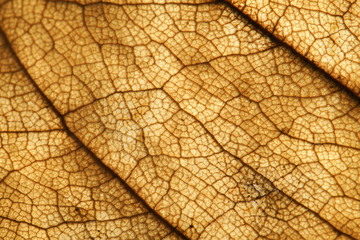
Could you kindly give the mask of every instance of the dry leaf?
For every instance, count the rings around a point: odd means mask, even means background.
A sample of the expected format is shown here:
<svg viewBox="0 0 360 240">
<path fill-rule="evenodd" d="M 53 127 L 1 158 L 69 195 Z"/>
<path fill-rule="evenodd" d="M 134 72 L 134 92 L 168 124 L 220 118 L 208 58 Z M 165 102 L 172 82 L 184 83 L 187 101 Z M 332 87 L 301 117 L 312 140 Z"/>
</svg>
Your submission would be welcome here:
<svg viewBox="0 0 360 240">
<path fill-rule="evenodd" d="M 229 4 L 204 0 L 199 2 L 175 0 L 157 1 L 82 2 L 15 0 L 2 3 L 0 10 L 0 237 L 6 239 L 279 239 L 360 239 L 360 115 L 359 98 L 339 84 L 321 69 L 304 58 L 260 29 Z M 340 78 L 352 83 L 352 69 Z M 336 55 L 325 55 L 336 61 Z"/>
</svg>

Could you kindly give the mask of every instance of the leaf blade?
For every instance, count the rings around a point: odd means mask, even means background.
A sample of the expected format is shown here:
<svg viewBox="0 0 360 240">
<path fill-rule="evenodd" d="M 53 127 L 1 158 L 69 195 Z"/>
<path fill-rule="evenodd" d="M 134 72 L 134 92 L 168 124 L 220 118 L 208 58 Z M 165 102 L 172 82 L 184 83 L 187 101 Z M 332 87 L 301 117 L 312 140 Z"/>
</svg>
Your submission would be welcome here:
<svg viewBox="0 0 360 240">
<path fill-rule="evenodd" d="M 103 9 L 118 13 L 112 16 L 112 22 L 124 16 L 128 25 L 117 30 L 121 41 L 124 33 L 128 32 L 132 38 L 126 43 L 134 46 L 110 43 L 106 52 L 104 45 L 95 37 L 86 40 L 84 52 L 93 51 L 82 59 L 67 53 L 60 57 L 62 40 L 56 46 L 49 58 L 34 60 L 23 49 L 20 39 L 26 39 L 27 35 L 13 36 L 15 52 L 24 59 L 23 64 L 31 69 L 35 64 L 61 66 L 50 61 L 52 57 L 67 59 L 66 68 L 78 69 L 77 77 L 85 82 L 92 79 L 81 74 L 83 70 L 74 67 L 89 65 L 95 68 L 88 72 L 93 79 L 94 86 L 79 90 L 81 95 L 91 94 L 92 99 L 71 105 L 69 99 L 75 100 L 71 90 L 61 85 L 65 93 L 69 93 L 67 102 L 57 101 L 53 103 L 61 116 L 64 112 L 66 124 L 79 140 L 138 193 L 152 208 L 173 225 L 192 238 L 205 238 L 219 234 L 232 237 L 255 236 L 269 237 L 292 236 L 303 237 L 331 235 L 335 239 L 341 231 L 354 237 L 358 234 L 351 226 L 356 222 L 356 207 L 350 212 L 335 210 L 338 203 L 334 199 L 341 200 L 341 206 L 349 205 L 349 197 L 340 190 L 346 187 L 352 171 L 356 171 L 358 144 L 356 132 L 358 125 L 358 103 L 336 86 L 286 49 L 273 43 L 235 14 L 225 5 L 204 5 L 181 5 L 180 18 L 169 7 L 176 9 L 176 5 L 165 6 L 159 5 L 129 6 L 105 5 Z M 162 40 L 152 31 L 141 31 L 136 26 L 147 23 L 136 18 L 143 11 L 150 15 L 153 9 L 168 14 L 175 21 L 178 28 L 194 32 L 171 35 L 167 41 L 139 46 L 135 43 L 149 43 L 149 39 Z M 354 153 L 345 164 L 349 169 L 346 177 L 328 175 L 327 170 L 336 173 L 328 155 L 319 159 L 316 155 L 325 151 L 320 147 L 325 144 L 331 146 L 338 145 Z M 231 53 L 235 48 L 227 49 L 216 37 L 203 42 L 207 37 L 199 33 L 205 29 L 197 29 L 195 20 L 202 18 L 214 26 L 217 21 L 222 29 L 214 33 L 228 41 L 235 39 L 245 46 L 242 52 Z M 104 78 L 93 71 L 98 67 L 110 80 L 111 72 L 123 67 L 124 74 L 132 74 L 137 71 L 143 80 L 151 85 L 132 82 L 122 90 L 123 84 L 113 83 L 94 88 Z M 49 75 L 44 75 L 38 67 L 29 72 L 45 95 L 57 98 L 59 90 L 41 85 Z M 341 212 L 355 221 L 346 225 L 333 217 Z M 79 49 L 79 31 L 70 31 L 70 42 Z M 351 197 L 357 197 L 356 176 L 351 187 Z M 117 59 L 106 53 L 114 49 L 122 58 Z M 81 24 L 80 30 L 85 28 L 82 18 L 78 18 L 72 25 Z M 294 194 L 300 201 L 288 197 Z M 100 65 L 90 65 L 97 61 L 102 62 Z M 292 219 L 293 223 L 285 223 L 286 219 Z M 73 7 L 70 3 L 64 10 Z M 287 213 L 278 213 L 280 208 Z M 226 219 L 241 219 L 234 222 Z M 276 166 L 279 159 L 283 164 Z M 310 200 L 305 199 L 312 194 Z M 304 230 L 310 228 L 312 232 Z"/>
</svg>

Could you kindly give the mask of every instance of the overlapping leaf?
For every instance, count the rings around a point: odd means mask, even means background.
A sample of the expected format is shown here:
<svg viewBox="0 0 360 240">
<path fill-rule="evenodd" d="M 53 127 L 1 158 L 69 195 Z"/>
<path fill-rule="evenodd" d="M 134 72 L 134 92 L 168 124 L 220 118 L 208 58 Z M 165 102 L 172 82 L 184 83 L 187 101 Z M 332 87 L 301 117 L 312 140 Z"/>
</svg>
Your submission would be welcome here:
<svg viewBox="0 0 360 240">
<path fill-rule="evenodd" d="M 258 1 L 236 0 L 229 0 L 232 4 L 256 22 L 304 56 L 313 62 L 352 91 L 358 96 L 360 96 L 360 33 L 359 29 L 360 21 L 360 6 L 359 1 L 353 0 L 349 1 L 313 0 L 309 1 L 289 0 L 272 0 Z"/>
</svg>

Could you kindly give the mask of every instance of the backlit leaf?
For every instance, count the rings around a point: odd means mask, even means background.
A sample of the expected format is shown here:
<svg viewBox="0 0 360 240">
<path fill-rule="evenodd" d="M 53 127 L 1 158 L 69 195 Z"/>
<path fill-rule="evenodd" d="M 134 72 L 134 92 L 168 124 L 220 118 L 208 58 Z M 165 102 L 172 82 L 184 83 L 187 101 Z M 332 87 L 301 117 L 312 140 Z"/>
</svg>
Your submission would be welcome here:
<svg viewBox="0 0 360 240">
<path fill-rule="evenodd" d="M 298 239 L 360 239 L 360 115 L 359 98 L 343 87 L 321 69 L 323 62 L 312 63 L 256 26 L 229 4 L 209 1 L 189 2 L 175 1 L 82 2 L 15 0 L 2 3 L 0 10 L 0 237 L 7 239 Z M 353 68 L 339 78 L 352 83 Z M 336 61 L 335 54 L 328 57 Z"/>
</svg>

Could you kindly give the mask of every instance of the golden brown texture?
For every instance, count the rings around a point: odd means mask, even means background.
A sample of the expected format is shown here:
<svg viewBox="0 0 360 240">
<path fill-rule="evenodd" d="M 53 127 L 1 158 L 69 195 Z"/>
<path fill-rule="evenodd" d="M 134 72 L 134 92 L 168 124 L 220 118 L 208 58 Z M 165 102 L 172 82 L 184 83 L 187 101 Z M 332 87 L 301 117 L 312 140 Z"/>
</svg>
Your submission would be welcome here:
<svg viewBox="0 0 360 240">
<path fill-rule="evenodd" d="M 33 237 L 59 239 L 66 235 L 73 239 L 144 238 L 154 239 L 186 237 L 190 239 L 315 239 L 333 239 L 360 238 L 360 188 L 359 184 L 360 112 L 358 100 L 285 47 L 265 36 L 226 4 L 214 3 L 189 4 L 167 3 L 140 4 L 51 2 L 43 1 L 12 1 L 2 4 L 0 11 L 0 26 L 3 32 L 1 55 L 1 130 L 0 236 L 12 239 Z"/>
<path fill-rule="evenodd" d="M 126 188 L 116 177 L 104 169 L 75 141 L 67 133 L 62 125 L 61 121 L 51 109 L 25 73 L 25 69 L 18 65 L 12 52 L 1 34 L 0 39 L 0 79 L 1 83 L 0 92 L 1 129 L 0 138 L 0 239 L 139 239 L 178 239 L 179 237 L 152 213 L 147 210 Z"/>
<path fill-rule="evenodd" d="M 360 33 L 359 29 L 360 21 L 360 2 L 355 0 L 312 0 L 308 1 L 296 0 L 263 0 L 259 1 L 239 0 L 227 0 L 256 22 L 266 29 L 279 39 L 289 45 L 302 55 L 309 59 L 360 97 Z"/>
</svg>

